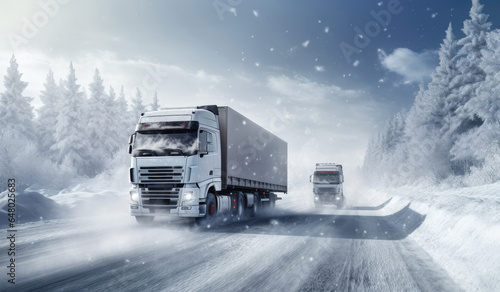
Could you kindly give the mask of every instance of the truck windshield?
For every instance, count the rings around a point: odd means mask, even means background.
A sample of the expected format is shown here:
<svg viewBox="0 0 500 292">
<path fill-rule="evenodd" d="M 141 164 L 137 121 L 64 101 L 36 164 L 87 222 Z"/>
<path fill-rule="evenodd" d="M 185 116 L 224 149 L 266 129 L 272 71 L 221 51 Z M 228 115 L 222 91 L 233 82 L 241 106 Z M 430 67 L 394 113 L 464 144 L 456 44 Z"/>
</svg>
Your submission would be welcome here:
<svg viewBox="0 0 500 292">
<path fill-rule="evenodd" d="M 313 183 L 322 184 L 339 184 L 340 182 L 340 175 L 338 171 L 334 172 L 315 172 L 313 178 Z"/>
<path fill-rule="evenodd" d="M 132 155 L 135 157 L 152 156 L 189 156 L 197 154 L 198 148 L 197 130 L 189 130 L 187 131 L 154 131 L 136 132 Z"/>
</svg>

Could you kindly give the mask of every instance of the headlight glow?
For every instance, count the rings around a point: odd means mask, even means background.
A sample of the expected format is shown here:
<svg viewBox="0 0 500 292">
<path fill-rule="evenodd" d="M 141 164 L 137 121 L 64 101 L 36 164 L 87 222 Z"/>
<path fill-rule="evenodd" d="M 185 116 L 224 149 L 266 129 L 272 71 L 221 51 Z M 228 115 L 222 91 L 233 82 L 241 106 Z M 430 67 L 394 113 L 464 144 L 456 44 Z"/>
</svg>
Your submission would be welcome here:
<svg viewBox="0 0 500 292">
<path fill-rule="evenodd" d="M 138 190 L 136 189 L 131 189 L 130 192 L 130 197 L 131 201 L 137 202 L 139 201 L 139 197 Z"/>
<path fill-rule="evenodd" d="M 193 192 L 192 191 L 188 191 L 188 192 L 183 193 L 182 198 L 183 203 L 188 203 L 188 202 L 190 203 L 195 200 L 195 197 Z"/>
</svg>

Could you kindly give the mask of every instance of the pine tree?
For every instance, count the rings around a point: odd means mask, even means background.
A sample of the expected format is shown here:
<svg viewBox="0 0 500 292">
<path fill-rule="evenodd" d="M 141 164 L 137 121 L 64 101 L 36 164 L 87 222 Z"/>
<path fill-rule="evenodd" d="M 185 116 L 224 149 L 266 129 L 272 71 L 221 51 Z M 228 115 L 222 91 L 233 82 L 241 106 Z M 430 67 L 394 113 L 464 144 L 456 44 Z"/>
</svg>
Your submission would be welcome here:
<svg viewBox="0 0 500 292">
<path fill-rule="evenodd" d="M 482 12 L 483 7 L 478 0 L 472 0 L 472 7 L 470 11 L 470 19 L 465 20 L 463 30 L 465 37 L 458 41 L 458 45 L 462 46 L 458 53 L 458 69 L 461 73 L 451 82 L 457 84 L 457 90 L 453 92 L 450 100 L 452 103 L 450 107 L 451 113 L 449 135 L 451 140 L 454 141 L 451 151 L 453 168 L 456 174 L 463 174 L 468 172 L 471 166 L 475 165 L 479 162 L 474 159 L 466 149 L 468 148 L 467 144 L 473 134 L 473 130 L 478 127 L 484 122 L 477 114 L 473 106 L 474 102 L 468 103 L 476 97 L 476 91 L 480 84 L 484 81 L 486 74 L 483 69 L 479 66 L 482 58 L 482 51 L 487 47 L 486 37 L 491 28 L 491 23 L 487 22 L 488 16 Z"/>
<path fill-rule="evenodd" d="M 132 112 L 135 116 L 137 120 L 139 116 L 147 110 L 143 104 L 142 94 L 138 87 L 137 89 L 135 98 L 132 98 Z"/>
<path fill-rule="evenodd" d="M 55 136 L 58 112 L 59 112 L 58 106 L 58 102 L 60 102 L 60 87 L 56 84 L 52 70 L 49 70 L 44 86 L 44 90 L 41 93 L 40 98 L 43 104 L 38 111 L 38 115 L 40 142 L 42 152 L 49 154 L 50 157 L 53 157 L 53 153 L 50 153 L 50 148 L 55 142 L 54 136 Z"/>
<path fill-rule="evenodd" d="M 56 161 L 65 168 L 73 168 L 77 170 L 78 174 L 86 176 L 96 175 L 91 163 L 92 159 L 91 155 L 92 151 L 87 135 L 86 127 L 87 119 L 86 106 L 86 101 L 84 97 L 84 93 L 80 90 L 80 86 L 76 82 L 77 80 L 72 61 L 70 64 L 70 72 L 67 78 L 63 83 L 61 103 L 59 107 L 59 113 L 57 117 L 57 121 L 55 137 L 56 143 L 50 148 L 56 152 Z"/>
<path fill-rule="evenodd" d="M 23 96 L 24 89 L 28 86 L 27 82 L 21 80 L 22 74 L 19 73 L 18 66 L 15 56 L 12 56 L 10 62 L 10 66 L 7 70 L 7 73 L 4 77 L 4 82 L 5 92 L 1 93 L 0 98 L 0 128 L 2 132 L 9 131 L 9 136 L 12 138 L 19 138 L 23 137 L 33 141 L 36 137 L 35 132 L 33 108 L 31 104 L 32 98 Z"/>
<path fill-rule="evenodd" d="M 90 145 L 92 149 L 92 159 L 91 159 L 93 171 L 97 174 L 103 171 L 117 147 L 112 132 L 114 128 L 113 121 L 114 115 L 111 116 L 113 105 L 106 93 L 104 85 L 98 69 L 96 69 L 93 78 L 93 82 L 89 84 L 90 95 L 89 104 L 89 112 L 90 116 L 88 120 L 86 129 L 88 134 Z"/>
<path fill-rule="evenodd" d="M 4 83 L 5 91 L 0 94 L 0 179 L 5 182 L 8 177 L 16 177 L 18 188 L 26 187 L 31 178 L 27 177 L 23 172 L 25 168 L 19 164 L 19 160 L 29 156 L 25 154 L 32 154 L 26 149 L 36 150 L 35 143 L 36 136 L 34 132 L 33 109 L 31 105 L 32 99 L 23 95 L 23 91 L 27 87 L 28 83 L 21 80 L 22 75 L 19 71 L 17 62 L 14 56 L 12 56 L 6 75 L 4 77 Z"/>
<path fill-rule="evenodd" d="M 474 112 L 483 123 L 475 129 L 462 137 L 462 144 L 458 145 L 455 150 L 460 154 L 465 153 L 481 165 L 491 154 L 498 151 L 500 138 L 500 101 L 499 97 L 500 87 L 500 31 L 495 31 L 488 34 L 487 43 L 487 47 L 482 51 L 483 57 L 480 63 L 480 67 L 484 71 L 486 76 L 484 81 L 479 86 L 475 98 L 469 101 L 468 106 L 474 108 Z"/>
<path fill-rule="evenodd" d="M 422 84 L 419 92 L 416 97 L 415 102 L 408 115 L 407 122 L 406 135 L 410 138 L 407 146 L 408 152 L 408 162 L 411 167 L 411 171 L 413 174 L 413 179 L 429 179 L 433 181 L 438 181 L 444 178 L 450 174 L 449 151 L 453 145 L 448 136 L 444 135 L 449 130 L 450 125 L 446 123 L 450 104 L 448 99 L 452 92 L 456 89 L 456 85 L 451 82 L 459 73 L 457 67 L 457 43 L 453 35 L 451 22 L 446 32 L 446 36 L 441 45 L 439 56 L 440 63 L 432 75 L 432 79 L 427 89 Z"/>
<path fill-rule="evenodd" d="M 160 107 L 158 99 L 157 91 L 156 90 L 153 98 L 153 103 L 151 105 L 151 111 L 156 111 L 160 109 Z"/>
<path fill-rule="evenodd" d="M 128 140 L 128 136 L 134 132 L 137 121 L 139 117 L 139 116 L 134 115 L 136 114 L 132 112 L 133 111 L 128 109 L 128 105 L 125 94 L 123 85 L 122 84 L 118 99 L 118 107 L 124 128 L 124 129 L 127 134 L 127 138 Z"/>
<path fill-rule="evenodd" d="M 429 85 L 429 89 L 433 96 L 437 94 L 435 108 L 439 111 L 435 112 L 437 120 L 438 126 L 444 127 L 444 125 L 438 125 L 444 122 L 444 117 L 455 110 L 456 104 L 449 98 L 453 91 L 457 89 L 458 85 L 454 80 L 456 81 L 457 77 L 460 73 L 457 67 L 457 63 L 458 59 L 457 54 L 458 45 L 452 30 L 452 24 L 450 23 L 446 32 L 446 36 L 441 45 L 439 52 L 439 58 L 440 62 L 432 76 L 432 80 Z"/>
<path fill-rule="evenodd" d="M 127 114 L 126 107 L 126 100 L 124 105 L 120 105 L 121 100 L 117 98 L 116 93 L 111 85 L 110 85 L 108 96 L 106 108 L 108 109 L 108 122 L 110 126 L 109 131 L 111 146 L 111 151 L 113 154 L 120 150 L 126 143 L 126 137 L 130 134 L 126 131 L 126 127 L 124 123 L 125 119 L 123 116 Z M 125 108 L 125 112 L 123 112 L 123 108 Z"/>
<path fill-rule="evenodd" d="M 407 112 L 403 110 L 396 114 L 392 119 L 388 120 L 384 128 L 374 138 L 373 136 L 370 142 L 364 160 L 363 171 L 370 182 L 389 183 L 393 182 L 401 177 L 402 165 L 399 161 L 406 161 L 406 155 L 407 157 L 405 146 L 406 141 L 405 132 Z"/>
</svg>

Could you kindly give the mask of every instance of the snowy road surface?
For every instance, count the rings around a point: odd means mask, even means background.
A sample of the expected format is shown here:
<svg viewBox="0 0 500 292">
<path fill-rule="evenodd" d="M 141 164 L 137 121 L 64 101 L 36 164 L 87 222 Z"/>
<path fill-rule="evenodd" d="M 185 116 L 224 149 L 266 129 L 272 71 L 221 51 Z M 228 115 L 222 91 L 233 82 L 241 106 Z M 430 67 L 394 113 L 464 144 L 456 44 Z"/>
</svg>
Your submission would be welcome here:
<svg viewBox="0 0 500 292">
<path fill-rule="evenodd" d="M 275 213 L 244 221 L 226 223 L 206 230 L 182 221 L 161 221 L 150 227 L 139 226 L 132 217 L 112 216 L 88 219 L 57 220 L 25 224 L 18 228 L 16 285 L 8 285 L 4 274 L 0 286 L 15 291 L 201 291 L 459 291 L 460 289 L 428 254 L 406 237 L 421 225 L 425 218 L 407 206 L 393 214 L 384 216 L 369 208 L 352 208 L 348 210 L 323 209 L 319 210 L 309 209 L 291 212 L 280 209 Z M 5 239 L 0 244 L 1 250 L 6 250 Z"/>
</svg>

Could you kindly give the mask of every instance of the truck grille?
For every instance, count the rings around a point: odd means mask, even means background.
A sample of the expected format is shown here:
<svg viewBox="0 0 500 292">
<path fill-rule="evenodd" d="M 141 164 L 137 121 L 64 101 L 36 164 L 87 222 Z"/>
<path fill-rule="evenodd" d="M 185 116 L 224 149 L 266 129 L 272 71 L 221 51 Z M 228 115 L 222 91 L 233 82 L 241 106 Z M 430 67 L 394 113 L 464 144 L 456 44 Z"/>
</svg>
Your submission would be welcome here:
<svg viewBox="0 0 500 292">
<path fill-rule="evenodd" d="M 139 182 L 145 184 L 152 184 L 157 183 L 161 184 L 170 183 L 170 184 L 175 183 L 183 183 L 183 173 L 184 171 L 182 166 L 155 166 L 151 167 L 139 167 Z"/>
<path fill-rule="evenodd" d="M 336 188 L 318 188 L 317 191 L 318 195 L 334 195 L 338 193 L 338 189 Z"/>
<path fill-rule="evenodd" d="M 167 207 L 174 208 L 178 206 L 180 188 L 166 188 L 163 186 L 157 186 L 151 185 L 148 187 L 141 188 L 141 193 L 142 203 L 144 207 L 150 207 L 148 208 L 155 207 Z"/>
</svg>

